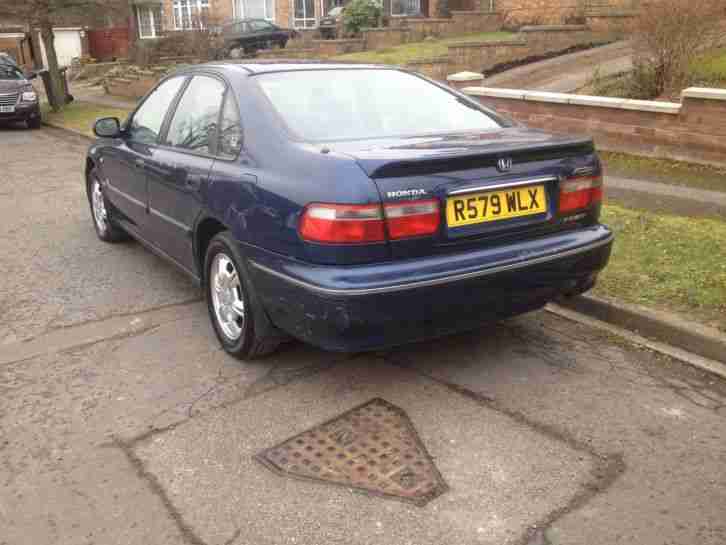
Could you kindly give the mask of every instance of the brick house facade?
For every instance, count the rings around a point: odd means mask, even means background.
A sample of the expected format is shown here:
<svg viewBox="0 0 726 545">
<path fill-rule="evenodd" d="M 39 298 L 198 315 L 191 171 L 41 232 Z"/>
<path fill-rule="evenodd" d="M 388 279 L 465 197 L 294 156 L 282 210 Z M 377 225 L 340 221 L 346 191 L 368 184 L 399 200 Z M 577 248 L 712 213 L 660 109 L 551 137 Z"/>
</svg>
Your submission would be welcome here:
<svg viewBox="0 0 726 545">
<path fill-rule="evenodd" d="M 335 6 L 343 5 L 349 0 L 132 0 L 134 21 L 139 39 L 155 38 L 166 32 L 183 30 L 195 27 L 202 20 L 214 25 L 222 24 L 243 18 L 255 18 L 266 19 L 282 27 L 305 29 L 316 28 L 320 18 Z M 384 16 L 395 18 L 407 16 L 422 17 L 435 17 L 439 0 L 382 0 Z M 450 0 L 451 9 L 478 9 L 478 0 Z"/>
<path fill-rule="evenodd" d="M 254 18 L 265 19 L 282 27 L 315 28 L 323 12 L 323 3 L 332 0 L 134 0 L 134 14 L 138 37 L 142 39 L 159 37 L 162 33 L 184 30 L 197 27 L 201 21 L 209 25 L 219 25 L 243 18 Z"/>
</svg>

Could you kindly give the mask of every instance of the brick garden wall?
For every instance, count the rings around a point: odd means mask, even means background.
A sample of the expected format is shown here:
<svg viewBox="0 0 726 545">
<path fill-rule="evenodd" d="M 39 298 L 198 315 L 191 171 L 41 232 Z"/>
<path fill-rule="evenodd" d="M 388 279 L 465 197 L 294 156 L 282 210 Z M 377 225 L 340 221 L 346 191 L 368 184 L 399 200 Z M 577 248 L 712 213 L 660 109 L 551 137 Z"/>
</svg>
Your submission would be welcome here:
<svg viewBox="0 0 726 545">
<path fill-rule="evenodd" d="M 642 155 L 726 166 L 726 90 L 691 88 L 682 92 L 682 103 L 668 103 L 551 93 L 477 87 L 466 87 L 463 91 L 482 103 L 527 125 L 554 132 L 587 134 L 594 136 L 598 148 Z"/>
</svg>

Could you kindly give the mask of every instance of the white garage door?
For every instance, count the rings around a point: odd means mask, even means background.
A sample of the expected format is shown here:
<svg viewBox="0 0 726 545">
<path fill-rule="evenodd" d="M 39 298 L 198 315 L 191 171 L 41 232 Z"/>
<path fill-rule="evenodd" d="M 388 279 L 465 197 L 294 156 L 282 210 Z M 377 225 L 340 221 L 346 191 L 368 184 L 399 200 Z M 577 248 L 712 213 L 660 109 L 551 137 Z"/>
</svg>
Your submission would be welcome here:
<svg viewBox="0 0 726 545">
<path fill-rule="evenodd" d="M 72 59 L 81 57 L 82 53 L 81 29 L 59 29 L 54 29 L 55 41 L 55 47 L 58 59 L 59 66 L 70 66 Z M 41 38 L 41 47 L 43 63 L 47 69 L 47 57 L 44 45 Z"/>
</svg>

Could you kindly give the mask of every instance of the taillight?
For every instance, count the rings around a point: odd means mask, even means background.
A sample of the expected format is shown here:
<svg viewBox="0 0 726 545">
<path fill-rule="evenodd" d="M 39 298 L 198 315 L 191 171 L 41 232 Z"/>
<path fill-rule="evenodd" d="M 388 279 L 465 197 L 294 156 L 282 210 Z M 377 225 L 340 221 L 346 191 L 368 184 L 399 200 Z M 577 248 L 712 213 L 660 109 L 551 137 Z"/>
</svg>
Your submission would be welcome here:
<svg viewBox="0 0 726 545">
<path fill-rule="evenodd" d="M 562 214 L 588 208 L 602 201 L 603 193 L 603 183 L 602 176 L 579 176 L 563 180 L 560 185 L 559 212 Z"/>
<path fill-rule="evenodd" d="M 328 243 L 369 243 L 385 241 L 385 233 L 384 222 L 380 205 L 345 205 L 314 203 L 307 206 L 302 216 L 299 226 L 299 231 L 302 238 L 308 241 Z"/>
<path fill-rule="evenodd" d="M 401 203 L 384 205 L 384 211 L 390 239 L 397 239 L 435 234 L 438 229 L 440 218 L 438 201 L 432 200 L 423 200 L 421 201 L 412 201 Z"/>
<path fill-rule="evenodd" d="M 390 240 L 431 235 L 438 231 L 440 220 L 439 205 L 436 200 L 422 200 L 383 205 L 350 205 L 315 203 L 308 205 L 303 212 L 299 226 L 299 234 L 305 241 L 342 244 L 382 242 L 386 240 L 386 226 Z"/>
</svg>

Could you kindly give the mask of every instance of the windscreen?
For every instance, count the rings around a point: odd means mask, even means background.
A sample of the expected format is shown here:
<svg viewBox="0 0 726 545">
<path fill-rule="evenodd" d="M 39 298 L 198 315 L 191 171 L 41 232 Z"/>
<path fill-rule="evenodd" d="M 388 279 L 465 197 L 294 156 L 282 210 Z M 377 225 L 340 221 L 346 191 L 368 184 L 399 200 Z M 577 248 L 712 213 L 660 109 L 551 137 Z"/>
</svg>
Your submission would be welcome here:
<svg viewBox="0 0 726 545">
<path fill-rule="evenodd" d="M 24 74 L 16 67 L 9 64 L 5 64 L 0 60 L 0 80 L 24 80 L 25 78 Z"/>
<path fill-rule="evenodd" d="M 300 138 L 310 141 L 336 141 L 487 130 L 502 126 L 497 119 L 460 98 L 417 76 L 396 70 L 366 69 L 336 69 L 330 70 L 293 71 L 259 75 L 257 79 L 263 91 L 291 131 Z"/>
</svg>

